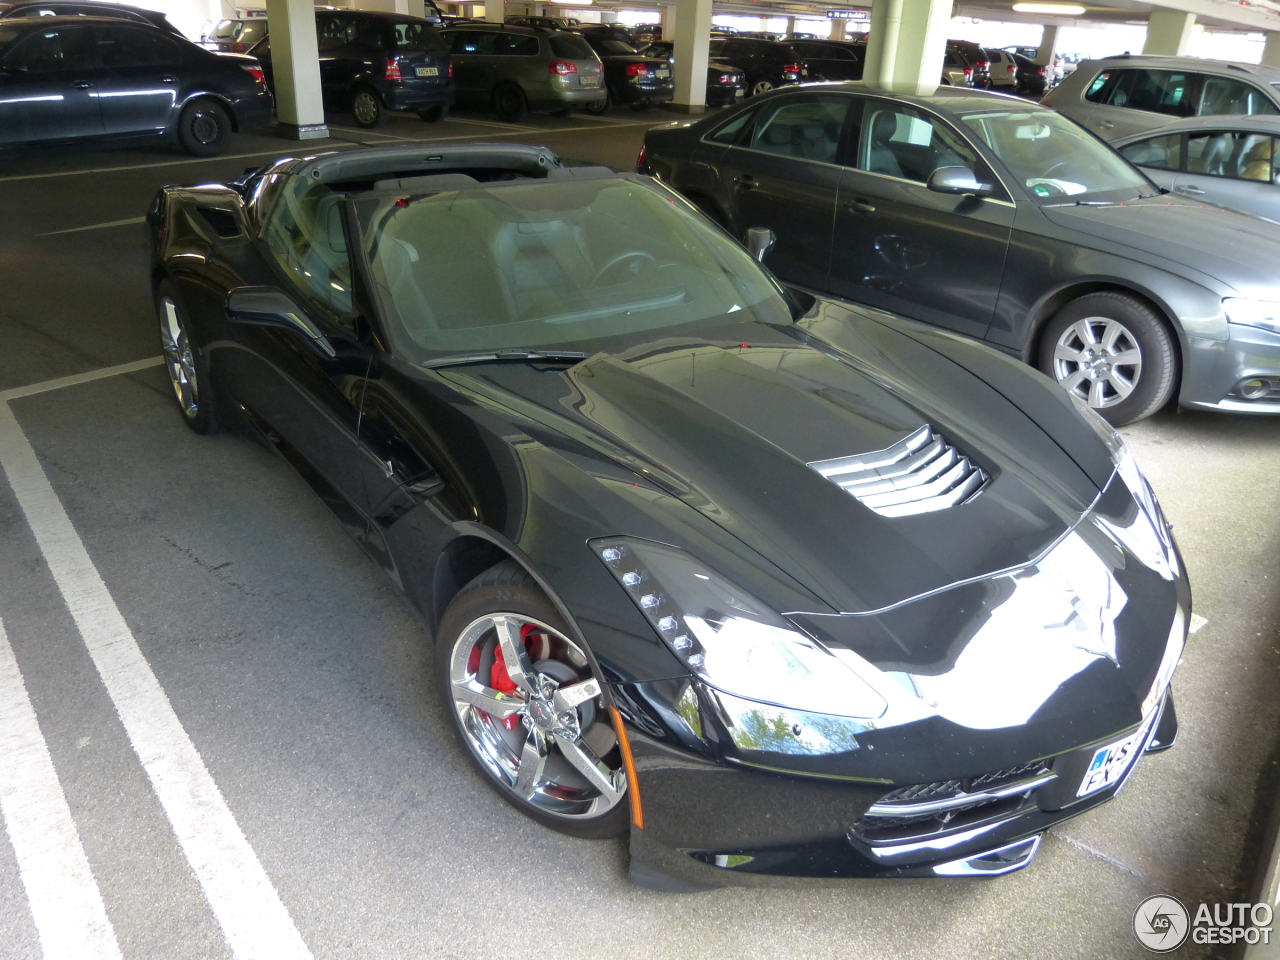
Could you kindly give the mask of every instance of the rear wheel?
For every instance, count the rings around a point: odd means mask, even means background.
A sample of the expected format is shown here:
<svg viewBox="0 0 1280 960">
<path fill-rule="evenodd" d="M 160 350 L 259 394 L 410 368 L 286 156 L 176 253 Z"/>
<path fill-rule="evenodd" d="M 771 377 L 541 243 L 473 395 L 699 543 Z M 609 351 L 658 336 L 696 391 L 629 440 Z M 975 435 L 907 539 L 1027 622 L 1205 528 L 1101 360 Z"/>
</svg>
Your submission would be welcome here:
<svg viewBox="0 0 1280 960">
<path fill-rule="evenodd" d="M 1159 315 L 1148 305 L 1127 294 L 1116 292 L 1090 293 L 1067 304 L 1051 319 L 1043 332 L 1040 353 L 1040 369 L 1117 427 L 1149 416 L 1170 400 L 1176 381 L 1178 359 L 1172 334 Z"/>
<path fill-rule="evenodd" d="M 449 113 L 449 107 L 446 105 L 436 105 L 417 111 L 420 119 L 428 123 L 436 123 L 445 119 Z"/>
<path fill-rule="evenodd" d="M 608 113 L 613 105 L 613 99 L 611 94 L 607 91 L 604 99 L 588 103 L 584 109 L 589 113 L 595 115 L 602 115 Z"/>
<path fill-rule="evenodd" d="M 387 121 L 387 112 L 377 92 L 369 87 L 359 87 L 352 93 L 351 102 L 351 111 L 356 124 L 363 128 L 371 128 L 379 126 Z"/>
<path fill-rule="evenodd" d="M 642 112 L 647 111 L 650 105 L 648 100 L 640 100 L 630 104 L 630 109 L 637 112 Z"/>
<path fill-rule="evenodd" d="M 761 79 L 752 84 L 750 92 L 752 96 L 763 94 L 772 91 L 776 87 L 769 79 Z"/>
<path fill-rule="evenodd" d="M 213 388 L 206 361 L 192 337 L 188 321 L 182 309 L 174 286 L 166 279 L 157 289 L 155 302 L 162 354 L 178 407 L 187 425 L 198 434 L 215 433 L 219 427 Z"/>
<path fill-rule="evenodd" d="M 527 99 L 522 89 L 514 83 L 504 83 L 497 87 L 492 94 L 492 109 L 497 118 L 504 122 L 517 123 L 525 119 L 529 111 Z"/>
<path fill-rule="evenodd" d="M 444 613 L 436 637 L 436 666 L 443 704 L 472 761 L 492 788 L 527 816 L 560 832 L 586 838 L 619 836 L 628 829 L 627 785 L 620 749 L 598 681 L 583 650 L 570 637 L 556 609 L 522 568 L 513 562 L 503 562 L 476 578 L 456 596 Z"/>
<path fill-rule="evenodd" d="M 218 155 L 225 151 L 231 132 L 231 120 L 225 108 L 212 99 L 200 99 L 186 105 L 178 121 L 178 140 L 184 150 L 192 155 L 201 157 Z"/>
</svg>

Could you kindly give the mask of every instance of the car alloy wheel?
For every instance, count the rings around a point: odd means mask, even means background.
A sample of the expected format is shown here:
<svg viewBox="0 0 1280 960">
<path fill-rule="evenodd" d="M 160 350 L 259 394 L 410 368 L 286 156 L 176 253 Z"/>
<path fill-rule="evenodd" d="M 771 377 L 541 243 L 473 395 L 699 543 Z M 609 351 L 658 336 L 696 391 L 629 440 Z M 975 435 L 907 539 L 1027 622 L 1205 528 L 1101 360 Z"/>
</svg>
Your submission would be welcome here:
<svg viewBox="0 0 1280 960">
<path fill-rule="evenodd" d="M 1143 360 L 1141 349 L 1132 332 L 1115 319 L 1095 316 L 1081 319 L 1073 323 L 1062 332 L 1055 345 L 1053 372 L 1054 378 L 1068 391 L 1098 410 L 1120 404 L 1134 392 L 1142 372 Z"/>
<path fill-rule="evenodd" d="M 549 818 L 568 820 L 598 818 L 612 809 L 625 797 L 627 786 L 620 758 L 610 767 L 600 757 L 618 755 L 616 737 L 600 704 L 602 692 L 581 649 L 556 628 L 521 613 L 495 612 L 474 619 L 462 629 L 454 643 L 449 661 L 450 708 L 455 712 L 462 738 L 481 767 L 503 791 Z"/>
<path fill-rule="evenodd" d="M 751 90 L 752 96 L 763 94 L 771 91 L 776 87 L 770 80 L 759 80 L 752 86 Z"/>
<path fill-rule="evenodd" d="M 360 88 L 353 94 L 351 104 L 352 115 L 358 125 L 365 128 L 377 126 L 385 119 L 385 112 L 377 95 L 373 90 L 366 88 Z"/>
<path fill-rule="evenodd" d="M 161 345 L 165 363 L 179 407 L 187 420 L 195 420 L 200 412 L 200 381 L 191 344 L 175 302 L 170 296 L 163 295 L 158 299 Z"/>
</svg>

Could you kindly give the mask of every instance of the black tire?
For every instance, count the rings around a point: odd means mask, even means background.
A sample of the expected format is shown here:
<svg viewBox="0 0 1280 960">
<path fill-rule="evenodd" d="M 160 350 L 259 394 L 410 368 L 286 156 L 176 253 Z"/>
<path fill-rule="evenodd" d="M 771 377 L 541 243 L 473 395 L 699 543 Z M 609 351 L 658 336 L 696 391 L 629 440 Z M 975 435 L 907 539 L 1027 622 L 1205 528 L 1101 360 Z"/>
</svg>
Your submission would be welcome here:
<svg viewBox="0 0 1280 960">
<path fill-rule="evenodd" d="M 1041 336 L 1038 367 L 1117 427 L 1150 416 L 1170 400 L 1178 379 L 1179 359 L 1173 334 L 1161 316 L 1150 305 L 1122 292 L 1101 292 L 1084 295 L 1063 306 L 1047 324 Z"/>
<path fill-rule="evenodd" d="M 637 112 L 643 112 L 648 110 L 650 106 L 649 100 L 641 100 L 632 103 L 629 105 L 631 110 Z"/>
<path fill-rule="evenodd" d="M 350 106 L 352 115 L 355 122 L 361 128 L 369 129 L 381 126 L 387 121 L 388 112 L 376 90 L 367 86 L 359 86 L 352 91 Z"/>
<path fill-rule="evenodd" d="M 547 646 L 531 669 L 562 683 L 592 678 L 591 667 L 579 650 L 565 646 L 568 632 L 557 610 L 529 575 L 514 561 L 503 562 L 483 573 L 464 587 L 447 607 L 435 635 L 435 670 L 443 707 L 469 758 L 486 782 L 508 802 L 530 818 L 563 834 L 590 839 L 622 836 L 629 830 L 630 812 L 626 789 L 599 815 L 556 813 L 516 793 L 520 779 L 511 784 L 493 760 L 495 737 L 502 741 L 498 751 L 516 749 L 508 741 L 533 740 L 532 711 L 519 713 L 512 728 L 482 710 L 455 697 L 454 670 L 468 672 L 487 685 L 495 663 L 493 630 L 481 626 L 487 617 L 505 614 L 544 625 L 551 630 L 531 633 L 527 644 L 559 632 L 560 638 L 545 640 Z M 601 697 L 576 707 L 585 740 L 592 736 L 611 738 L 612 747 L 597 754 L 607 767 L 619 771 L 622 767 L 619 750 Z M 565 770 L 574 775 L 564 758 L 559 738 L 548 734 L 545 739 L 559 748 L 547 760 L 548 782 Z M 544 802 L 564 804 L 559 795 L 566 793 L 563 776 L 551 798 L 533 791 Z M 484 724 L 480 737 L 468 731 L 468 723 L 475 729 Z M 553 676 L 553 667 L 569 671 L 562 676 Z M 608 802 L 598 790 L 601 799 L 592 803 Z M 596 728 L 608 724 L 607 732 Z M 553 768 L 552 758 L 561 764 Z"/>
<path fill-rule="evenodd" d="M 525 119 L 529 112 L 528 101 L 523 91 L 518 85 L 509 82 L 501 84 L 493 90 L 491 102 L 493 113 L 501 122 L 518 123 Z"/>
<path fill-rule="evenodd" d="M 194 335 L 174 285 L 166 279 L 155 290 L 155 306 L 161 348 L 179 411 L 188 427 L 197 434 L 206 435 L 217 432 L 221 427 L 217 407 L 217 391 L 210 375 L 207 361 Z"/>
<path fill-rule="evenodd" d="M 428 123 L 437 123 L 447 118 L 449 114 L 449 105 L 435 105 L 418 111 L 420 119 Z"/>
<path fill-rule="evenodd" d="M 604 99 L 587 103 L 584 109 L 589 113 L 598 116 L 606 114 L 610 111 L 614 103 L 612 94 L 606 90 L 606 95 Z"/>
<path fill-rule="evenodd" d="M 217 102 L 208 98 L 202 98 L 191 102 L 182 110 L 177 127 L 178 141 L 183 150 L 194 156 L 203 157 L 220 155 L 227 147 L 232 130 L 231 118 L 225 108 Z"/>
</svg>

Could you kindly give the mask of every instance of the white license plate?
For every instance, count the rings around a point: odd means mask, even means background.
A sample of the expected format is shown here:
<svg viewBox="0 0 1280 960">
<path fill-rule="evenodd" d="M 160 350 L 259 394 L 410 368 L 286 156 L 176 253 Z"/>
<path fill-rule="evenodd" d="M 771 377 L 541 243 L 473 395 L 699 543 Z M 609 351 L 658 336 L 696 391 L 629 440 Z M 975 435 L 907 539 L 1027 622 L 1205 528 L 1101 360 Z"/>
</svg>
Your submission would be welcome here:
<svg viewBox="0 0 1280 960">
<path fill-rule="evenodd" d="M 579 80 L 580 86 L 589 87 L 598 87 L 601 82 L 601 77 L 597 76 L 580 76 Z"/>
<path fill-rule="evenodd" d="M 745 97 L 745 89 L 737 89 L 734 94 L 734 98 L 740 98 Z"/>
<path fill-rule="evenodd" d="M 1083 797 L 1113 785 L 1122 779 L 1136 759 L 1144 744 L 1150 728 L 1159 711 L 1155 711 L 1149 719 L 1135 733 L 1124 739 L 1095 750 L 1089 766 L 1077 792 L 1077 797 Z"/>
<path fill-rule="evenodd" d="M 416 75 L 420 77 L 436 77 L 439 73 L 438 68 L 434 67 L 416 67 Z"/>
<path fill-rule="evenodd" d="M 670 69 L 661 69 L 661 68 L 655 71 L 658 78 L 665 79 L 670 77 Z"/>
</svg>

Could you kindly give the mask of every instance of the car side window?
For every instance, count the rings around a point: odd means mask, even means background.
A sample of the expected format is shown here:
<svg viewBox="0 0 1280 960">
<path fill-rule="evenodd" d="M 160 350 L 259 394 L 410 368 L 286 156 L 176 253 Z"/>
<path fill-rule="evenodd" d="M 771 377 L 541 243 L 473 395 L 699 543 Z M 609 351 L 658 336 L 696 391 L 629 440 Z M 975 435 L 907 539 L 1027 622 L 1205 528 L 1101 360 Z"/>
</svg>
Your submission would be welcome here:
<svg viewBox="0 0 1280 960">
<path fill-rule="evenodd" d="M 293 178 L 273 206 L 263 233 L 263 239 L 280 267 L 296 287 L 310 299 L 323 305 L 340 320 L 352 318 L 351 271 L 341 219 L 341 196 L 322 184 Z"/>
<path fill-rule="evenodd" d="M 98 52 L 104 66 L 117 68 L 151 66 L 176 65 L 182 62 L 181 51 L 177 44 L 154 32 L 122 26 L 99 27 L 98 42 Z"/>
<path fill-rule="evenodd" d="M 980 178 L 990 176 L 986 167 L 967 143 L 936 119 L 908 107 L 881 101 L 868 101 L 863 112 L 863 123 L 856 166 L 860 170 L 926 183 L 934 170 L 940 167 L 964 166 Z"/>
<path fill-rule="evenodd" d="M 1182 141 L 1182 134 L 1174 134 L 1142 140 L 1122 147 L 1118 150 L 1126 159 L 1135 164 L 1158 169 L 1175 171 L 1181 169 Z"/>
<path fill-rule="evenodd" d="M 1193 75 L 1181 72 L 1141 69 L 1119 71 L 1119 77 L 1107 96 L 1105 101 L 1108 105 L 1148 111 L 1177 116 L 1189 116 L 1188 90 Z"/>
<path fill-rule="evenodd" d="M 317 37 L 318 51 L 322 53 L 335 51 L 349 44 L 354 41 L 358 32 L 358 23 L 354 18 L 344 17 L 326 17 L 317 21 Z"/>
<path fill-rule="evenodd" d="M 497 33 L 478 31 L 463 31 L 454 35 L 451 46 L 452 54 L 475 55 L 492 55 L 496 53 L 498 42 L 501 35 Z"/>
<path fill-rule="evenodd" d="M 852 101 L 849 97 L 831 96 L 790 98 L 772 103 L 761 109 L 748 144 L 752 149 L 796 158 L 828 163 L 835 163 L 842 131 Z"/>
<path fill-rule="evenodd" d="M 1277 107 L 1261 91 L 1249 84 L 1230 78 L 1211 76 L 1204 76 L 1196 115 L 1228 115 L 1277 114 Z"/>
<path fill-rule="evenodd" d="M 724 144 L 732 144 L 737 142 L 754 117 L 756 112 L 748 110 L 728 122 L 706 138 L 708 141 Z"/>
<path fill-rule="evenodd" d="M 1274 183 L 1276 162 L 1275 139 L 1269 135 L 1235 131 L 1218 131 L 1188 136 L 1186 172 L 1204 175 Z"/>
<path fill-rule="evenodd" d="M 497 54 L 512 56 L 536 56 L 539 51 L 539 42 L 537 37 L 524 35 L 503 34 L 497 49 Z"/>
<path fill-rule="evenodd" d="M 28 35 L 10 50 L 3 61 L 3 66 L 15 72 L 30 73 L 59 72 L 85 69 L 94 65 L 88 28 L 84 26 L 63 26 L 36 31 Z"/>
</svg>

